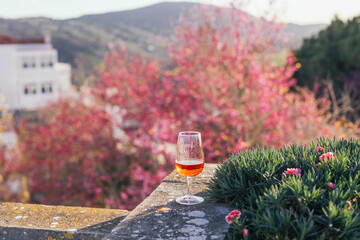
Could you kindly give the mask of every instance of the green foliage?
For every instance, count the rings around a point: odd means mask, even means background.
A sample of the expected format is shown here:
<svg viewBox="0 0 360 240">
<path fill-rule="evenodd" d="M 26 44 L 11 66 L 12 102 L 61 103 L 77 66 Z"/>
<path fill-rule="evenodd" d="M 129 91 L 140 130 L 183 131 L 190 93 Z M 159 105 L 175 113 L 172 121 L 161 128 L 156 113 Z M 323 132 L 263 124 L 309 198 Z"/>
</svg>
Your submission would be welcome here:
<svg viewBox="0 0 360 240">
<path fill-rule="evenodd" d="M 360 16 L 346 22 L 346 23 L 336 17 L 332 22 L 325 30 L 321 31 L 318 35 L 304 40 L 301 48 L 295 52 L 298 59 L 302 66 L 302 67 L 295 75 L 296 80 L 297 78 L 299 86 L 307 86 L 312 88 L 314 83 L 322 80 L 329 79 L 333 80 L 335 88 L 342 88 L 341 75 L 343 74 L 347 75 L 360 70 L 360 60 L 358 57 L 360 53 L 360 46 L 358 43 L 360 39 Z"/>
<path fill-rule="evenodd" d="M 360 239 L 360 218 L 359 207 L 360 185 L 359 181 L 360 171 L 360 141 L 353 139 L 348 141 L 343 139 L 330 139 L 320 138 L 315 145 L 314 141 L 307 145 L 296 145 L 284 146 L 280 150 L 259 148 L 252 150 L 248 150 L 229 157 L 228 161 L 218 166 L 210 184 L 209 191 L 211 195 L 221 202 L 230 203 L 242 212 L 241 218 L 233 223 L 228 234 L 228 238 L 237 239 L 242 236 L 241 231 L 245 228 L 249 229 L 249 239 Z M 301 176 L 285 174 L 288 168 L 301 168 Z M 329 152 L 334 153 L 335 159 L 321 160 L 320 155 Z M 315 150 L 318 146 L 325 149 L 323 153 Z M 328 186 L 329 182 L 335 184 L 335 190 Z"/>
</svg>

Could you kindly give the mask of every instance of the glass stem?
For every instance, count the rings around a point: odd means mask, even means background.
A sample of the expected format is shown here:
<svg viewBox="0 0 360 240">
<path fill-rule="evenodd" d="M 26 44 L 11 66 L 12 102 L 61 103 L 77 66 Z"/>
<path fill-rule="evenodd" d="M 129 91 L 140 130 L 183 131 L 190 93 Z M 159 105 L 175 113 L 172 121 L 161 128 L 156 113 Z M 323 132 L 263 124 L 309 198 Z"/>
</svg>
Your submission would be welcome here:
<svg viewBox="0 0 360 240">
<path fill-rule="evenodd" d="M 193 196 L 192 195 L 190 188 L 192 179 L 192 177 L 187 176 L 187 181 L 188 191 L 187 195 L 189 196 Z"/>
</svg>

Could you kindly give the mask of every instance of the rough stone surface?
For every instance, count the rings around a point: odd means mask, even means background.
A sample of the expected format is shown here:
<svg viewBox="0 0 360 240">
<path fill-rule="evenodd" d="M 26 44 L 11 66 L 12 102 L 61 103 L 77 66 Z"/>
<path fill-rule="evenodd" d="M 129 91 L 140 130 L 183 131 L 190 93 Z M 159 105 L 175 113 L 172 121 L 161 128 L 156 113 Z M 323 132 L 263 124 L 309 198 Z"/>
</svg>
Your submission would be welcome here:
<svg viewBox="0 0 360 240">
<path fill-rule="evenodd" d="M 130 213 L 121 223 L 114 228 L 110 235 L 109 235 L 102 240 L 129 239 L 190 239 L 194 240 L 207 239 L 224 239 L 229 227 L 224 218 L 230 211 L 229 207 L 215 202 L 206 191 L 210 179 L 216 166 L 215 164 L 206 164 L 204 171 L 193 179 L 192 188 L 193 194 L 204 198 L 204 202 L 198 205 L 188 206 L 181 205 L 175 202 L 175 198 L 186 194 L 187 190 L 186 181 L 186 177 L 180 175 L 175 171 L 165 178 L 156 190 Z"/>
<path fill-rule="evenodd" d="M 39 240 L 44 239 L 48 240 L 69 239 L 102 239 L 130 212 L 122 210 L 106 209 L 76 207 L 52 206 L 33 204 L 9 203 L 0 203 L 0 240 L 17 239 L 15 240 L 35 239 Z"/>
</svg>

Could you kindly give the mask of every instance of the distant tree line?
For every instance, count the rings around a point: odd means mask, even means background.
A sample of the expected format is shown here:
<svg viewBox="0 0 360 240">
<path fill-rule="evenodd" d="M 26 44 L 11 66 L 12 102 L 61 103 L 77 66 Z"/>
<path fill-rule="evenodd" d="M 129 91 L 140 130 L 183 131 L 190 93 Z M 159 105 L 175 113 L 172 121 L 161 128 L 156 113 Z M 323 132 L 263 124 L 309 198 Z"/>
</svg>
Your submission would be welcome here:
<svg viewBox="0 0 360 240">
<path fill-rule="evenodd" d="M 343 105 L 346 97 L 347 103 L 351 105 L 351 109 L 349 108 L 345 114 L 356 120 L 360 115 L 359 100 L 360 102 L 360 16 L 359 16 L 345 22 L 336 17 L 327 28 L 321 31 L 318 35 L 304 40 L 301 48 L 295 52 L 297 58 L 302 67 L 296 72 L 295 77 L 299 86 L 306 86 L 313 89 L 322 91 L 324 86 L 331 87 L 333 91 L 333 98 L 336 97 L 339 103 Z"/>
</svg>

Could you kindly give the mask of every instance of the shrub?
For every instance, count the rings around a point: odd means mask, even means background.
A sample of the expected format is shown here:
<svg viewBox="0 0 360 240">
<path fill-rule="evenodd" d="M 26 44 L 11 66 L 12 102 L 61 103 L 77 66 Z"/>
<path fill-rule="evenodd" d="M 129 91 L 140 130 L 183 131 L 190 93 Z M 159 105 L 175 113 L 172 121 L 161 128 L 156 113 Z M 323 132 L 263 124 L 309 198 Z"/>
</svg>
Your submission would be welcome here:
<svg viewBox="0 0 360 240">
<path fill-rule="evenodd" d="M 160 171 L 156 174 L 158 168 L 153 164 L 148 164 L 141 158 L 134 160 L 139 154 L 133 153 L 132 146 L 114 137 L 113 120 L 110 114 L 102 108 L 94 105 L 89 106 L 81 102 L 59 100 L 60 101 L 42 110 L 38 122 L 22 122 L 20 128 L 20 146 L 24 158 L 21 164 L 21 171 L 23 175 L 28 177 L 31 196 L 31 201 L 37 203 L 119 208 L 124 209 L 132 209 L 146 197 L 161 180 L 164 176 Z M 141 154 L 145 155 L 151 152 L 143 147 Z"/>
<path fill-rule="evenodd" d="M 248 239 L 360 239 L 360 216 L 359 209 L 360 185 L 359 181 L 360 173 L 360 140 L 332 139 L 320 138 L 315 145 L 314 141 L 307 145 L 296 145 L 285 146 L 279 150 L 259 148 L 234 155 L 218 167 L 211 181 L 209 191 L 218 201 L 230 203 L 242 212 L 239 220 L 235 219 L 228 234 L 229 239 L 236 239 L 243 237 L 243 229 L 248 229 Z M 233 220 L 227 218 L 228 222 Z"/>
</svg>

